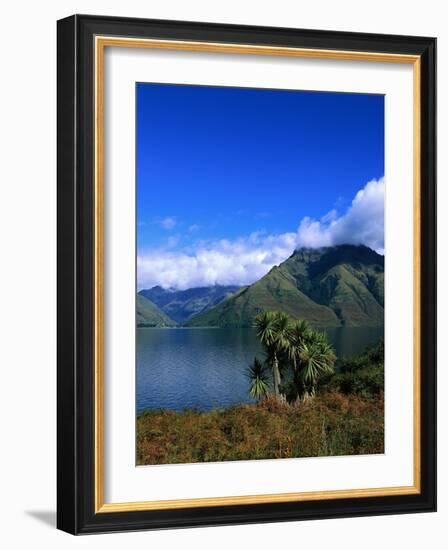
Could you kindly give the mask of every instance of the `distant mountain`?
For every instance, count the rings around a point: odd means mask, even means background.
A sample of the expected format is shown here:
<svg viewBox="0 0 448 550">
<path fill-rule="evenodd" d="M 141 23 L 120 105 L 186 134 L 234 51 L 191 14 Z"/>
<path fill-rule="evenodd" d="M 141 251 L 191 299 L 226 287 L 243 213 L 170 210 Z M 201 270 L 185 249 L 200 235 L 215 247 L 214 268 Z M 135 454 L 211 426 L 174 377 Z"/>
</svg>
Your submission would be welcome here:
<svg viewBox="0 0 448 550">
<path fill-rule="evenodd" d="M 175 326 L 176 322 L 171 319 L 152 302 L 143 296 L 137 294 L 136 307 L 136 318 L 137 326 L 142 327 L 168 327 Z"/>
<path fill-rule="evenodd" d="M 342 245 L 315 249 L 302 248 L 296 251 L 288 259 L 278 266 L 273 267 L 263 278 L 251 285 L 241 289 L 233 295 L 207 311 L 197 315 L 186 323 L 187 326 L 240 327 L 251 326 L 257 313 L 269 310 L 279 310 L 287 313 L 294 318 L 307 320 L 315 327 L 360 326 L 382 326 L 384 322 L 384 257 L 365 246 Z"/>
<path fill-rule="evenodd" d="M 164 289 L 159 286 L 139 291 L 139 295 L 148 299 L 167 315 L 172 319 L 178 323 L 184 323 L 197 314 L 202 313 L 215 306 L 235 292 L 240 288 L 236 286 L 228 286 L 216 285 L 209 287 L 200 287 L 184 290 Z"/>
</svg>

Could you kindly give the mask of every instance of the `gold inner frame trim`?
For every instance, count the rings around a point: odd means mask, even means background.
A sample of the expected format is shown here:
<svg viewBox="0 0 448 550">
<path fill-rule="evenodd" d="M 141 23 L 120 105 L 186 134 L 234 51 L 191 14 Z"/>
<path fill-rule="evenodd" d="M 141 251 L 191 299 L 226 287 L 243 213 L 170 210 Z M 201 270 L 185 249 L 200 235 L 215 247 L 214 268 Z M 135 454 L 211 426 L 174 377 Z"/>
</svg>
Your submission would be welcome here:
<svg viewBox="0 0 448 550">
<path fill-rule="evenodd" d="M 94 503 L 95 513 L 104 513 L 233 505 L 308 501 L 419 494 L 421 490 L 421 426 L 420 421 L 421 395 L 420 372 L 421 367 L 420 326 L 421 219 L 420 209 L 421 199 L 421 100 L 420 96 L 421 78 L 421 56 L 383 53 L 267 46 L 205 42 L 130 38 L 107 36 L 96 36 L 94 44 L 95 66 L 95 233 L 95 275 L 94 279 L 95 307 L 94 373 L 95 419 L 94 432 L 95 442 L 95 490 Z M 401 63 L 413 64 L 413 202 L 413 244 L 414 250 L 413 283 L 414 348 L 413 353 L 413 462 L 413 485 L 407 486 L 252 495 L 171 500 L 112 503 L 104 503 L 104 52 L 106 47 L 139 48 L 216 53 L 226 53 L 311 58 L 316 59 Z"/>
</svg>

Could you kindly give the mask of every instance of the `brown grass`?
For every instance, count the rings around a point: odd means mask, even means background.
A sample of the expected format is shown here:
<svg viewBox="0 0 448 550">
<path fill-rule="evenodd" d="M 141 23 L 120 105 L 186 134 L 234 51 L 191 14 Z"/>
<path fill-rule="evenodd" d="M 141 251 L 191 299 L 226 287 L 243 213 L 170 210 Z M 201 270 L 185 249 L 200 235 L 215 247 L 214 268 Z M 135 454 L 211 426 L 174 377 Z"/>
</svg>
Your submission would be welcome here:
<svg viewBox="0 0 448 550">
<path fill-rule="evenodd" d="M 188 410 L 181 413 L 164 410 L 145 412 L 137 418 L 137 464 L 141 465 L 284 458 L 368 454 L 384 453 L 384 401 L 382 395 L 375 399 L 362 399 L 356 395 L 343 395 L 339 393 L 325 393 L 293 406 L 280 403 L 271 397 L 255 405 L 241 405 L 222 410 L 203 412 Z"/>
</svg>

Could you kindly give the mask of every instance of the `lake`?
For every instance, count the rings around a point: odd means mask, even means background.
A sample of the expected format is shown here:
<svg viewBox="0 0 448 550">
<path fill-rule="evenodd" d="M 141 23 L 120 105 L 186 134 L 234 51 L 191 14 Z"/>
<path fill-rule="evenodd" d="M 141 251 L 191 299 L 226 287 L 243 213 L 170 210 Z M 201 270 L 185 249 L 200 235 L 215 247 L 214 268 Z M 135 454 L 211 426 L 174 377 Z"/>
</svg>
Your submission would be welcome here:
<svg viewBox="0 0 448 550">
<path fill-rule="evenodd" d="M 163 328 L 138 328 L 136 337 L 137 351 L 137 391 L 136 400 L 138 413 L 145 409 L 164 408 L 180 411 L 186 408 L 195 408 L 202 410 L 225 407 L 239 403 L 251 403 L 252 399 L 248 395 L 249 380 L 244 374 L 255 355 L 262 359 L 262 349 L 253 329 Z M 350 357 L 360 352 L 369 344 L 374 343 L 383 337 L 383 328 L 341 327 L 326 329 L 328 337 L 338 356 Z"/>
</svg>

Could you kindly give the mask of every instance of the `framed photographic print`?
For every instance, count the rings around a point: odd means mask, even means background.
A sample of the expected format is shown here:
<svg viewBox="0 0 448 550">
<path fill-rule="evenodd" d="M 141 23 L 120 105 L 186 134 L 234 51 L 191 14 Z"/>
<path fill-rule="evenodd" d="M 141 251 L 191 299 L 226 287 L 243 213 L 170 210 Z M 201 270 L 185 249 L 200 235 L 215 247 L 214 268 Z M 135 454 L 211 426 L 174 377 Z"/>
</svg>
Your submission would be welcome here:
<svg viewBox="0 0 448 550">
<path fill-rule="evenodd" d="M 77 15 L 58 21 L 58 528 L 74 534 L 130 530 L 434 511 L 436 506 L 436 431 L 435 38 L 431 38 L 119 18 Z"/>
</svg>

